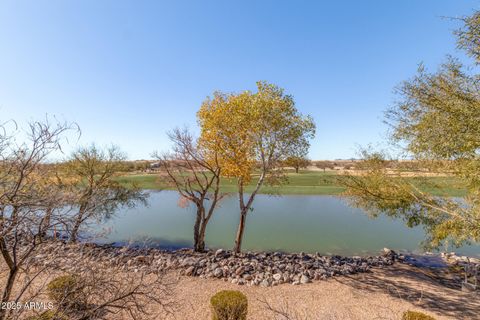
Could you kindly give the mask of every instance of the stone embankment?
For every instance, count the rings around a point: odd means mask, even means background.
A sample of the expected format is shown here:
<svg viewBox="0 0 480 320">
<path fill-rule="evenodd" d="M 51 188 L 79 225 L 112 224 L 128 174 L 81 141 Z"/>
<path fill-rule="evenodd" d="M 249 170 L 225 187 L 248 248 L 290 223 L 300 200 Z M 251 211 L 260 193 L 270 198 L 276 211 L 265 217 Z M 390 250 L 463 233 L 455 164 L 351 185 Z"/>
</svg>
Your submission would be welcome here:
<svg viewBox="0 0 480 320">
<path fill-rule="evenodd" d="M 268 252 L 246 252 L 235 255 L 233 252 L 220 249 L 203 253 L 196 253 L 188 249 L 168 251 L 151 248 L 147 249 L 130 247 L 119 247 L 107 245 L 83 244 L 68 245 L 60 242 L 53 242 L 45 246 L 44 253 L 36 256 L 34 261 L 38 264 L 44 265 L 68 272 L 71 265 L 77 261 L 87 258 L 100 266 L 113 265 L 125 271 L 153 273 L 175 270 L 186 276 L 222 279 L 238 285 L 257 285 L 266 287 L 286 283 L 295 285 L 304 284 L 317 280 L 321 280 L 340 275 L 347 275 L 369 271 L 371 267 L 379 267 L 391 265 L 400 257 L 393 251 L 385 249 L 382 255 L 365 257 L 355 256 L 351 257 L 333 256 L 327 256 L 319 254 Z"/>
</svg>

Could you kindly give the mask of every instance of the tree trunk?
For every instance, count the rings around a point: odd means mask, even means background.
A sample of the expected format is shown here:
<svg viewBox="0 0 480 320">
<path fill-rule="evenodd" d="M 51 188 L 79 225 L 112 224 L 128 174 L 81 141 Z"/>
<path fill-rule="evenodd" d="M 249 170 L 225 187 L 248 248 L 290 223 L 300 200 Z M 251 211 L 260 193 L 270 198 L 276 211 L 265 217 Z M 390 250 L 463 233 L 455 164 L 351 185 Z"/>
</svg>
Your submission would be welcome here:
<svg viewBox="0 0 480 320">
<path fill-rule="evenodd" d="M 205 219 L 203 219 L 200 226 L 198 237 L 197 250 L 195 251 L 200 252 L 204 252 L 205 250 L 205 237 L 207 222 Z"/>
<path fill-rule="evenodd" d="M 88 217 L 87 207 L 88 205 L 88 200 L 82 200 L 78 212 L 74 227 L 73 228 L 70 236 L 69 243 L 73 243 L 77 242 L 78 238 L 78 233 L 81 225 Z M 88 197 L 92 196 L 92 191 L 91 189 L 88 193 Z"/>
<path fill-rule="evenodd" d="M 239 179 L 238 188 L 240 212 L 240 219 L 238 227 L 237 232 L 234 249 L 234 253 L 240 253 L 242 244 L 243 235 L 245 227 L 245 223 L 247 214 L 251 208 L 256 195 L 263 183 L 265 176 L 265 169 L 261 174 L 256 186 L 256 187 L 249 197 L 247 202 L 245 205 L 244 198 L 244 190 L 243 181 Z"/>
<path fill-rule="evenodd" d="M 295 167 L 295 171 L 298 175 L 299 171 L 299 167 Z"/>
<path fill-rule="evenodd" d="M 46 214 L 41 226 L 40 235 L 42 238 L 46 238 L 47 236 L 47 232 L 50 226 L 51 219 L 52 213 L 52 208 L 47 208 L 46 210 Z"/>
<path fill-rule="evenodd" d="M 240 215 L 240 219 L 238 227 L 236 236 L 235 245 L 234 249 L 235 253 L 240 253 L 242 244 L 244 230 L 245 228 L 245 224 L 247 213 L 248 212 L 241 212 Z"/>
<path fill-rule="evenodd" d="M 195 221 L 193 233 L 194 233 L 194 251 L 199 252 L 200 252 L 200 246 L 199 248 L 200 240 L 200 225 L 202 220 L 201 209 L 202 208 L 197 208 L 196 219 Z"/>
<path fill-rule="evenodd" d="M 15 282 L 18 270 L 15 266 L 14 268 L 10 270 L 4 290 L 2 298 L 2 305 L 7 302 L 9 302 L 13 287 L 14 283 Z M 6 319 L 6 314 L 8 309 L 2 307 L 1 309 L 0 307 L 0 320 L 2 320 Z"/>
<path fill-rule="evenodd" d="M 71 243 L 76 243 L 78 239 L 78 234 L 82 221 L 83 218 L 82 215 L 79 215 L 72 230 L 69 241 Z"/>
</svg>

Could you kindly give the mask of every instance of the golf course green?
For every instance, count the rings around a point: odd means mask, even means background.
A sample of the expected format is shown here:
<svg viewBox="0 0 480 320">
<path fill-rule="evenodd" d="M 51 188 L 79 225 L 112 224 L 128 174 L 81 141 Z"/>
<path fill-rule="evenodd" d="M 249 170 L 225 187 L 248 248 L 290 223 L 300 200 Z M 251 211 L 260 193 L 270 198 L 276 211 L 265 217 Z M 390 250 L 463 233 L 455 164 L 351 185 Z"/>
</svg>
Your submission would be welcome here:
<svg viewBox="0 0 480 320">
<path fill-rule="evenodd" d="M 280 186 L 271 187 L 273 186 L 264 185 L 260 190 L 260 194 L 270 194 L 315 195 L 339 195 L 345 190 L 339 181 L 339 175 L 333 171 L 309 171 L 305 170 L 298 173 L 291 172 L 287 173 L 287 181 Z M 455 197 L 460 197 L 466 195 L 466 187 L 459 180 L 454 177 L 418 177 L 406 178 L 409 180 L 423 191 L 438 195 L 442 195 L 446 194 Z M 173 190 L 172 186 L 167 185 L 159 173 L 143 173 L 141 174 L 130 174 L 117 177 L 118 181 L 127 186 L 131 186 L 135 185 L 141 189 L 150 190 Z M 222 192 L 236 192 L 236 180 L 224 178 L 221 184 L 221 188 Z M 259 176 L 254 176 L 252 180 L 246 189 L 246 193 L 252 191 Z"/>
</svg>

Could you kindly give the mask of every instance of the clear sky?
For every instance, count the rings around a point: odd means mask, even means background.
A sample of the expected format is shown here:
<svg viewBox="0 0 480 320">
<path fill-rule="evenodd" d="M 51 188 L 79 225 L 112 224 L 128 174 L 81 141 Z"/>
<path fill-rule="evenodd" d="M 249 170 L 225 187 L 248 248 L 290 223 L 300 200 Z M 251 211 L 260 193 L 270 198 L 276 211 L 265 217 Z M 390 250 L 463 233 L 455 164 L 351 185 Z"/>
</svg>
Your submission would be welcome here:
<svg viewBox="0 0 480 320">
<path fill-rule="evenodd" d="M 458 27 L 458 22 L 441 18 L 467 15 L 480 8 L 480 2 L 463 0 L 291 1 L 272 0 L 240 1 L 126 1 L 0 0 L 0 115 L 2 120 L 14 119 L 21 124 L 50 115 L 78 123 L 83 131 L 79 143 L 117 144 L 133 159 L 149 158 L 153 150 L 165 150 L 168 146 L 165 133 L 175 127 L 186 125 L 196 129 L 195 114 L 203 100 L 215 90 L 228 91 L 254 90 L 256 80 L 265 80 L 277 84 L 293 95 L 300 111 L 313 116 L 317 125 L 317 136 L 313 142 L 310 154 L 311 159 L 354 158 L 358 145 L 376 144 L 383 140 L 386 130 L 382 122 L 383 111 L 395 101 L 393 90 L 401 81 L 413 76 L 420 61 L 433 70 L 444 60 L 446 54 L 459 55 L 451 31 Z"/>
</svg>

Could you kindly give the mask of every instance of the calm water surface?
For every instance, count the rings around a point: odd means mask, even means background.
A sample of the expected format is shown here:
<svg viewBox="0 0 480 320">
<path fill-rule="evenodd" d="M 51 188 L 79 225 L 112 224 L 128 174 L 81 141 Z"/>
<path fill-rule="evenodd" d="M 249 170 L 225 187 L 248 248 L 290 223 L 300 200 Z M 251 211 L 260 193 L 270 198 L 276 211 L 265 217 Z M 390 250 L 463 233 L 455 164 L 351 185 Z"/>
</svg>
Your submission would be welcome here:
<svg viewBox="0 0 480 320">
<path fill-rule="evenodd" d="M 243 245 L 243 250 L 265 250 L 295 252 L 319 252 L 323 254 L 356 255 L 375 254 L 385 247 L 416 252 L 421 252 L 420 244 L 424 237 L 422 228 L 407 228 L 401 221 L 383 217 L 371 219 L 360 209 L 353 208 L 340 198 L 332 196 L 303 196 L 291 195 L 279 197 L 258 194 L 254 203 L 254 210 L 248 215 Z M 174 191 L 151 192 L 148 207 L 140 206 L 133 209 L 122 209 L 110 220 L 103 225 L 109 232 L 103 242 L 148 241 L 152 245 L 171 248 L 192 246 L 192 232 L 195 214 L 194 206 L 183 208 L 178 205 L 179 195 Z M 238 204 L 236 196 L 224 200 L 215 213 L 207 229 L 206 243 L 209 248 L 232 248 L 238 221 Z M 480 257 L 480 246 L 471 246 L 453 250 L 459 253 Z"/>
</svg>

